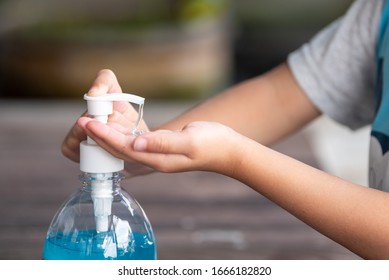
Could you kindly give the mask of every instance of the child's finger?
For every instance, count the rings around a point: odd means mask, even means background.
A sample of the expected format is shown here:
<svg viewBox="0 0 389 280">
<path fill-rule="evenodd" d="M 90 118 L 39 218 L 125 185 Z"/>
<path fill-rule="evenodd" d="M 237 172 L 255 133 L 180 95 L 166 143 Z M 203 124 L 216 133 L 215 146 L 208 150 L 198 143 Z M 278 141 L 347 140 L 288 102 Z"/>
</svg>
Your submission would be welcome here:
<svg viewBox="0 0 389 280">
<path fill-rule="evenodd" d="M 128 135 L 132 135 L 133 131 L 133 129 L 125 125 L 123 125 L 119 123 L 113 122 L 109 122 L 107 125 L 113 128 L 123 134 Z"/>
<path fill-rule="evenodd" d="M 90 96 L 99 96 L 104 95 L 108 93 L 118 93 L 123 92 L 119 84 L 115 75 L 111 70 L 107 69 L 102 69 L 98 74 L 87 94 Z M 126 102 L 114 102 L 114 109 L 120 112 L 126 111 L 130 105 Z"/>
<path fill-rule="evenodd" d="M 136 138 L 133 143 L 133 150 L 140 152 L 145 152 L 167 154 L 187 154 L 190 146 L 188 144 L 190 139 L 187 139 L 183 133 L 172 131 L 157 131 L 155 132 L 147 133 Z"/>
<path fill-rule="evenodd" d="M 76 162 L 80 161 L 79 160 L 79 146 L 80 142 L 86 139 L 86 134 L 82 128 L 77 124 L 75 124 L 71 129 L 65 138 L 62 144 L 61 149 L 63 155 Z M 86 116 L 86 113 L 82 114 Z"/>
<path fill-rule="evenodd" d="M 108 121 L 111 122 L 117 123 L 121 125 L 129 128 L 134 126 L 136 118 L 134 115 L 132 119 L 128 118 L 125 117 L 122 113 L 118 111 L 114 111 L 109 117 Z"/>
<path fill-rule="evenodd" d="M 122 159 L 128 148 L 131 148 L 131 142 L 135 136 L 128 135 L 116 129 L 110 125 L 106 125 L 98 121 L 93 120 L 84 122 L 84 126 L 88 133 L 88 135 L 92 137 L 96 142 L 100 146 L 115 156 Z M 81 124 L 84 121 L 80 119 Z"/>
<path fill-rule="evenodd" d="M 96 96 L 103 95 L 108 93 L 117 92 L 122 92 L 121 88 L 114 73 L 110 70 L 108 69 L 104 69 L 100 71 L 99 72 L 88 92 L 88 95 L 92 96 Z"/>
</svg>

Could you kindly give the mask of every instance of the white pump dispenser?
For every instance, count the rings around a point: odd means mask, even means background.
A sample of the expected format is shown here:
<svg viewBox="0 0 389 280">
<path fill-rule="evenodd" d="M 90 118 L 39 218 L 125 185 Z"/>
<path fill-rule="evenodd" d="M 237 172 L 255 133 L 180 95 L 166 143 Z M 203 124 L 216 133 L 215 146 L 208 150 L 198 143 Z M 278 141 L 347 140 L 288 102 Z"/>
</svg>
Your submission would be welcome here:
<svg viewBox="0 0 389 280">
<path fill-rule="evenodd" d="M 80 146 L 80 170 L 89 173 L 102 173 L 115 172 L 123 170 L 124 166 L 123 160 L 114 157 L 96 144 L 89 136 L 87 140 L 82 142 Z M 113 93 L 99 96 L 93 96 L 84 95 L 84 99 L 87 100 L 87 110 L 89 115 L 103 123 L 107 123 L 109 115 L 113 113 L 113 101 L 127 101 L 139 105 L 138 117 L 137 124 L 142 117 L 141 111 L 144 104 L 144 98 L 136 95 L 124 93 Z"/>
<path fill-rule="evenodd" d="M 112 196 L 112 178 L 113 172 L 118 172 L 124 169 L 124 164 L 123 160 L 116 158 L 96 144 L 90 137 L 85 141 L 81 142 L 80 147 L 80 171 L 93 174 L 92 189 L 92 197 L 94 205 L 94 210 L 97 232 L 104 232 L 108 230 L 109 226 L 108 221 L 111 214 Z M 85 93 L 84 98 L 87 102 L 87 110 L 89 115 L 95 119 L 103 123 L 107 123 L 109 115 L 113 113 L 113 101 L 126 101 L 139 105 L 138 117 L 134 131 L 135 132 L 138 124 L 142 117 L 144 98 L 136 95 L 124 93 L 113 93 L 99 96 L 89 96 Z"/>
</svg>

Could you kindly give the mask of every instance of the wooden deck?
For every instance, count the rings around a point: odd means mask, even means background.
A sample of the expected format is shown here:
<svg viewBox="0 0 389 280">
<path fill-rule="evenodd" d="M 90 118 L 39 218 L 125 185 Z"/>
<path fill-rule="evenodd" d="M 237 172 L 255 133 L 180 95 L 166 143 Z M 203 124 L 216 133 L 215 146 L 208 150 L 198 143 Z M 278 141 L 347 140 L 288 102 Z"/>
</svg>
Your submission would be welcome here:
<svg viewBox="0 0 389 280">
<path fill-rule="evenodd" d="M 157 241 L 159 259 L 359 259 L 354 254 L 315 231 L 263 197 L 237 181 L 215 174 L 199 172 L 176 174 L 155 174 L 124 181 L 122 186 L 139 201 L 147 214 L 153 226 Z M 0 100 L 0 243 L 0 259 L 40 259 L 46 232 L 51 219 L 62 202 L 80 186 L 78 165 L 64 158 L 60 153 L 61 141 L 75 119 L 82 113 L 84 106 L 83 102 L 14 102 Z M 297 135 L 286 142 L 282 143 L 275 148 L 309 164 L 317 165 L 306 138 L 302 135 Z M 145 117 L 152 125 L 188 108 L 186 104 L 153 104 L 146 104 Z"/>
</svg>

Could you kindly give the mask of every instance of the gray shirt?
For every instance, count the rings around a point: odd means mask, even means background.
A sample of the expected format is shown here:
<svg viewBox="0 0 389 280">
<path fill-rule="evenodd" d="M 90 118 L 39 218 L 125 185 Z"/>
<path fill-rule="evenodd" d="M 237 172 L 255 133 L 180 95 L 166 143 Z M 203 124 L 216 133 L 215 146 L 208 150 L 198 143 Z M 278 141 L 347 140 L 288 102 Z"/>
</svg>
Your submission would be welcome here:
<svg viewBox="0 0 389 280">
<path fill-rule="evenodd" d="M 317 108 L 338 122 L 355 129 L 371 123 L 374 119 L 375 105 L 374 87 L 375 83 L 376 48 L 383 4 L 385 0 L 356 0 L 348 10 L 346 14 L 322 30 L 310 41 L 289 55 L 287 61 L 295 78 L 300 86 Z"/>
</svg>

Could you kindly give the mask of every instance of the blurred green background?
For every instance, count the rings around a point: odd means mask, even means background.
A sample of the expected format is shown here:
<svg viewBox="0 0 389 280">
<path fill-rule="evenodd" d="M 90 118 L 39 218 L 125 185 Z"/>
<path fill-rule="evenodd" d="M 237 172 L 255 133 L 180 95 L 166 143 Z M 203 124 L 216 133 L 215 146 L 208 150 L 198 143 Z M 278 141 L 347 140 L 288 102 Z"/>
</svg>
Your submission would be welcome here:
<svg viewBox="0 0 389 280">
<path fill-rule="evenodd" d="M 271 0 L 126 0 L 99 1 L 89 0 L 2 0 L 0 4 L 0 96 L 4 98 L 78 98 L 86 91 L 100 69 L 109 67 L 116 73 L 123 90 L 156 99 L 186 99 L 206 97 L 232 84 L 259 74 L 285 60 L 287 54 L 306 41 L 321 28 L 342 14 L 352 1 L 348 0 L 295 0 L 291 1 Z"/>
</svg>

